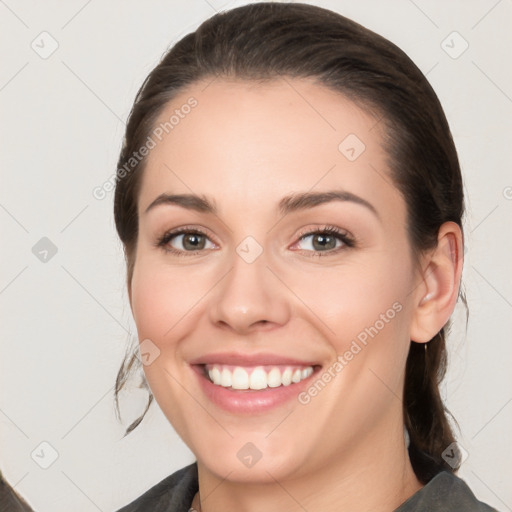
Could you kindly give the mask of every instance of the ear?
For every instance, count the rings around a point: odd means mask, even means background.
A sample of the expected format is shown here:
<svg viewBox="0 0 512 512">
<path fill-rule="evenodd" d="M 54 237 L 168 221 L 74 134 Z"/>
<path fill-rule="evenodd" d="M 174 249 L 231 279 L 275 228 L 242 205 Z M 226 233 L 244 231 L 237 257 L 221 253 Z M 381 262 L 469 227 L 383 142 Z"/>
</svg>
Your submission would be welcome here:
<svg viewBox="0 0 512 512">
<path fill-rule="evenodd" d="M 437 247 L 423 256 L 421 266 L 421 282 L 414 292 L 414 310 L 410 336 L 412 341 L 423 343 L 429 342 L 443 327 L 448 321 L 455 307 L 458 297 L 463 265 L 463 238 L 461 228 L 455 222 L 445 222 L 439 230 Z"/>
</svg>

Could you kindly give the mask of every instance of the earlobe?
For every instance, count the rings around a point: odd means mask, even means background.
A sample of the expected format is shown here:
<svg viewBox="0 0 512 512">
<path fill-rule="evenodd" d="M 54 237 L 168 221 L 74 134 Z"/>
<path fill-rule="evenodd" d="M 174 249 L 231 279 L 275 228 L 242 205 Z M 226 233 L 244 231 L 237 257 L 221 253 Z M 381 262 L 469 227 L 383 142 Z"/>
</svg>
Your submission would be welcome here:
<svg viewBox="0 0 512 512">
<path fill-rule="evenodd" d="M 411 328 L 410 339 L 415 342 L 424 343 L 429 342 L 443 327 L 448 321 L 454 309 L 458 296 L 463 264 L 463 238 L 461 229 L 455 222 L 445 222 L 439 230 L 437 247 L 426 255 L 422 264 L 421 284 L 417 289 L 414 299 L 416 303 Z"/>
</svg>

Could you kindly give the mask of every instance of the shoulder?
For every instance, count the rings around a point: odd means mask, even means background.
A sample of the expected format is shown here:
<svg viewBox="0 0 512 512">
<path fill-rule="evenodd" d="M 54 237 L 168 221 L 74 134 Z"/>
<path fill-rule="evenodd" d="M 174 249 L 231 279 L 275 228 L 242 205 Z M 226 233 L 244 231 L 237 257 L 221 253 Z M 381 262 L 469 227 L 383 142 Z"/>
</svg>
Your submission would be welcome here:
<svg viewBox="0 0 512 512">
<path fill-rule="evenodd" d="M 120 509 L 116 512 L 139 512 L 151 510 L 153 512 L 178 512 L 187 511 L 198 488 L 197 471 L 197 465 L 194 463 L 179 470 L 164 479 L 152 487 L 134 501 Z"/>
<path fill-rule="evenodd" d="M 394 512 L 453 512 L 457 511 L 472 512 L 497 512 L 493 508 L 477 500 L 467 484 L 462 479 L 447 471 L 441 471 L 421 489 L 412 496 L 398 508 Z"/>
</svg>

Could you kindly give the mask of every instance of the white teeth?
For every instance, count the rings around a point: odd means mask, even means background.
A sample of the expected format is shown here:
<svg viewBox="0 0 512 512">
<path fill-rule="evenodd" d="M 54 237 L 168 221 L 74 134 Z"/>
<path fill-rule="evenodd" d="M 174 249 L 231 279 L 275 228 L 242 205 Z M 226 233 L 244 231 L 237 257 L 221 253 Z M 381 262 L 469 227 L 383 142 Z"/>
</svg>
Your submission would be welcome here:
<svg viewBox="0 0 512 512">
<path fill-rule="evenodd" d="M 249 376 L 246 370 L 240 367 L 236 367 L 232 374 L 232 388 L 242 390 L 249 389 Z"/>
<path fill-rule="evenodd" d="M 279 369 L 278 368 L 274 368 L 268 373 L 267 378 L 267 386 L 273 388 L 277 387 L 281 385 L 281 373 Z"/>
<path fill-rule="evenodd" d="M 287 386 L 291 384 L 292 374 L 292 370 L 289 368 L 287 368 L 282 374 L 282 378 L 281 376 L 283 386 Z"/>
<path fill-rule="evenodd" d="M 209 371 L 210 380 L 211 379 L 214 384 L 219 385 L 221 384 L 221 373 L 220 371 L 216 366 Z"/>
<path fill-rule="evenodd" d="M 288 386 L 293 383 L 297 383 L 309 377 L 313 372 L 313 367 L 300 368 L 286 367 L 271 367 L 268 372 L 264 367 L 260 366 L 251 369 L 247 369 L 238 366 L 234 367 L 214 364 L 213 366 L 208 365 L 208 376 L 213 384 L 238 390 L 260 390 L 268 388 L 275 388 L 281 386 Z"/>
<path fill-rule="evenodd" d="M 224 387 L 230 387 L 232 384 L 232 375 L 230 371 L 225 368 L 224 368 L 221 373 L 221 380 L 220 385 Z"/>
<path fill-rule="evenodd" d="M 249 381 L 249 385 L 250 389 L 256 390 L 265 389 L 267 386 L 267 377 L 266 373 L 262 367 L 258 367 L 253 370 L 250 376 Z"/>
<path fill-rule="evenodd" d="M 307 378 L 313 373 L 313 369 L 310 367 L 309 367 L 302 370 L 301 379 L 303 380 Z"/>
</svg>

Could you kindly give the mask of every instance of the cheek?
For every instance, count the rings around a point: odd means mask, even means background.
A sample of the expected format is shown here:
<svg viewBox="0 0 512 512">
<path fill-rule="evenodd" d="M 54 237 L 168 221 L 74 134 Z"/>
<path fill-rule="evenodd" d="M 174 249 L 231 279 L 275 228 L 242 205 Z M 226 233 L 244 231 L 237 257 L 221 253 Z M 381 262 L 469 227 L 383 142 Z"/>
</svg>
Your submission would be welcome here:
<svg viewBox="0 0 512 512">
<path fill-rule="evenodd" d="M 368 258 L 367 264 L 361 260 L 354 264 L 350 264 L 326 270 L 322 269 L 314 274 L 305 274 L 300 280 L 300 288 L 296 292 L 318 317 L 315 323 L 322 330 L 333 352 L 332 375 L 332 398 L 343 396 L 345 401 L 332 406 L 337 410 L 358 411 L 361 426 L 369 421 L 368 414 L 377 415 L 400 395 L 405 364 L 410 343 L 409 330 L 412 314 L 410 294 L 413 285 L 411 268 L 407 259 L 390 256 L 386 258 Z"/>
<path fill-rule="evenodd" d="M 208 291 L 208 283 L 205 279 L 204 272 L 189 270 L 180 272 L 175 269 L 165 268 L 150 260 L 145 261 L 141 259 L 135 266 L 132 282 L 132 309 L 140 340 L 148 338 L 159 346 L 164 344 L 164 339 L 172 340 L 176 337 L 176 333 L 183 329 L 182 325 L 186 325 L 187 319 Z"/>
<path fill-rule="evenodd" d="M 185 272 L 170 268 L 147 255 L 142 255 L 136 263 L 131 284 L 132 308 L 140 342 L 151 341 L 159 350 L 151 349 L 154 358 L 150 363 L 143 366 L 145 377 L 156 400 L 175 429 L 182 437 L 187 438 L 187 416 L 193 412 L 197 414 L 196 405 L 181 383 L 185 382 L 188 377 L 186 366 L 182 357 L 180 341 L 193 331 L 201 305 L 201 300 L 208 292 L 208 284 L 198 270 Z"/>
<path fill-rule="evenodd" d="M 375 328 L 381 333 L 402 332 L 410 317 L 406 312 L 407 308 L 408 296 L 413 286 L 407 262 L 398 263 L 390 258 L 378 262 L 374 260 L 366 264 L 360 261 L 356 264 L 350 264 L 328 269 L 319 269 L 312 273 L 304 274 L 294 282 L 297 286 L 294 290 L 303 301 L 318 317 L 317 323 L 324 323 L 326 335 L 336 349 L 345 350 L 347 342 L 358 337 L 363 340 L 369 329 L 375 335 Z"/>
<path fill-rule="evenodd" d="M 310 307 L 317 317 L 314 324 L 324 332 L 325 339 L 333 350 L 333 361 L 323 374 L 330 390 L 319 399 L 317 389 L 323 389 L 323 384 L 314 382 L 304 400 L 311 400 L 317 416 L 325 415 L 325 422 L 329 421 L 338 431 L 363 429 L 372 424 L 390 407 L 395 407 L 403 385 L 404 369 L 410 342 L 409 331 L 412 310 L 409 296 L 412 285 L 412 276 L 407 260 L 400 261 L 390 257 L 377 262 L 374 258 L 370 264 L 348 265 L 334 269 L 322 269 L 314 274 L 304 274 L 297 282 L 300 286 L 296 291 L 306 305 Z M 351 427 L 345 426 L 349 417 Z"/>
</svg>

